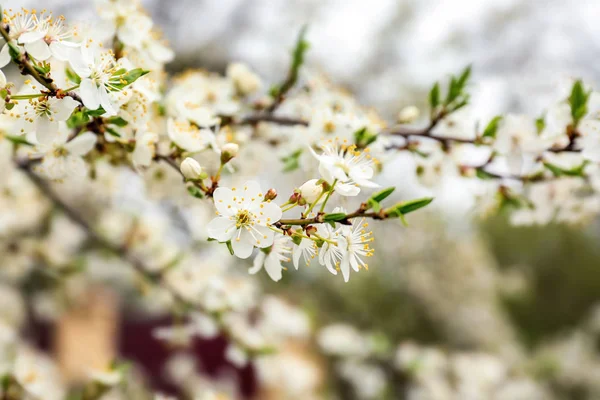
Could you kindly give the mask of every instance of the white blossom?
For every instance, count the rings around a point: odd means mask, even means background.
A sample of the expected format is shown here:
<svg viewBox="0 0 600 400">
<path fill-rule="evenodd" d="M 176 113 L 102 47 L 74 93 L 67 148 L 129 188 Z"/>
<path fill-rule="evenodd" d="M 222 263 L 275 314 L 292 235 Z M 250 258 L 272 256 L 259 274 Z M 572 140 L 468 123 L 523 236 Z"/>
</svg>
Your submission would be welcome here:
<svg viewBox="0 0 600 400">
<path fill-rule="evenodd" d="M 219 187 L 214 193 L 214 201 L 218 217 L 212 220 L 207 227 L 209 236 L 221 242 L 231 241 L 232 247 L 236 256 L 240 258 L 248 258 L 251 254 L 254 247 L 265 248 L 273 244 L 274 233 L 269 227 L 280 219 L 282 215 L 280 207 L 270 201 L 264 201 L 264 195 L 257 182 L 249 181 L 240 188 L 233 188 Z"/>
<path fill-rule="evenodd" d="M 69 141 L 70 130 L 63 125 L 61 125 L 56 136 L 50 142 L 37 144 L 34 151 L 37 156 L 43 156 L 42 161 L 38 168 L 47 176 L 51 179 L 58 180 L 71 176 L 81 177 L 85 175 L 87 171 L 87 166 L 82 157 L 92 150 L 96 142 L 96 136 L 90 132 L 86 132 L 78 135 Z"/>
<path fill-rule="evenodd" d="M 357 196 L 360 192 L 360 187 L 374 188 L 379 186 L 371 181 L 374 174 L 374 162 L 367 150 L 361 151 L 356 149 L 356 145 L 349 145 L 344 142 L 340 143 L 336 140 L 330 140 L 321 145 L 322 154 L 317 154 L 311 147 L 311 150 L 319 162 L 319 171 L 324 180 L 331 184 L 336 183 L 334 187 L 336 191 L 343 196 Z"/>
<path fill-rule="evenodd" d="M 16 107 L 8 113 L 16 122 L 14 129 L 20 134 L 26 134 L 35 131 L 37 140 L 41 143 L 47 144 L 53 141 L 59 130 L 59 124 L 67 120 L 79 103 L 70 97 L 65 97 L 61 99 L 54 97 L 40 96 L 42 97 L 19 101 Z"/>
<path fill-rule="evenodd" d="M 216 144 L 214 134 L 210 129 L 202 129 L 187 121 L 179 120 L 169 119 L 167 125 L 167 131 L 170 139 L 179 147 L 184 150 L 195 153 L 204 150 L 210 146 L 216 147 Z"/>
</svg>

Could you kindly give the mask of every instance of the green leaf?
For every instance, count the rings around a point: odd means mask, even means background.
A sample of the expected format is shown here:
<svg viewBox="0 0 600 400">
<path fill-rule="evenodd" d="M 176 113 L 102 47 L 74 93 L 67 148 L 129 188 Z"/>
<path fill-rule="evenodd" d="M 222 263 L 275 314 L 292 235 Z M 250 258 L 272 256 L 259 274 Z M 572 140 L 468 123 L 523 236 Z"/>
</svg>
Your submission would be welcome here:
<svg viewBox="0 0 600 400">
<path fill-rule="evenodd" d="M 110 134 L 112 136 L 119 138 L 121 137 L 121 134 L 115 130 L 107 126 L 105 126 L 105 128 L 106 132 Z"/>
<path fill-rule="evenodd" d="M 100 106 L 99 108 L 95 110 L 85 109 L 85 113 L 89 116 L 93 117 L 97 117 L 103 115 L 106 111 Z"/>
<path fill-rule="evenodd" d="M 276 98 L 279 94 L 280 93 L 280 89 L 279 85 L 272 85 L 269 89 L 268 93 L 272 98 Z"/>
<path fill-rule="evenodd" d="M 461 90 L 462 91 L 465 87 L 471 75 L 472 70 L 472 66 L 468 65 L 463 71 L 461 75 L 458 80 L 458 84 Z"/>
<path fill-rule="evenodd" d="M 373 194 L 370 198 L 371 199 L 377 202 L 381 202 L 382 201 L 388 197 L 395 191 L 395 187 L 389 187 Z"/>
<path fill-rule="evenodd" d="M 123 127 L 128 125 L 128 121 L 127 121 L 122 118 L 118 116 L 113 116 L 115 117 L 111 117 L 104 120 L 107 124 L 111 124 L 115 125 L 119 127 Z"/>
<path fill-rule="evenodd" d="M 33 146 L 33 144 L 27 141 L 24 136 L 17 136 L 9 135 L 5 135 L 4 137 L 16 145 L 22 145 Z"/>
<path fill-rule="evenodd" d="M 121 90 L 135 82 L 139 78 L 151 72 L 140 68 L 129 70 L 126 74 L 124 69 L 119 70 L 112 75 L 111 80 L 111 86 L 114 88 L 113 91 Z"/>
<path fill-rule="evenodd" d="M 378 212 L 381 210 L 381 206 L 380 203 L 372 198 L 369 198 L 366 203 L 368 206 L 367 210 L 368 209 L 373 209 L 374 212 Z"/>
<path fill-rule="evenodd" d="M 436 82 L 432 88 L 429 93 L 429 103 L 432 110 L 436 109 L 439 106 L 440 102 L 440 86 L 438 82 Z"/>
<path fill-rule="evenodd" d="M 503 118 L 503 117 L 499 115 L 497 116 L 496 116 L 489 122 L 484 130 L 482 137 L 485 138 L 495 138 L 496 136 L 497 130 L 499 125 Z"/>
<path fill-rule="evenodd" d="M 459 103 L 452 107 L 452 111 L 458 110 L 460 108 L 464 107 L 468 102 L 468 95 L 464 91 L 470 77 L 471 73 L 471 67 L 470 65 L 466 67 L 458 78 L 452 76 L 450 82 L 446 98 L 445 103 L 446 107 L 450 105 L 457 100 Z"/>
<path fill-rule="evenodd" d="M 232 256 L 234 255 L 234 252 L 231 241 L 230 240 L 226 242 L 226 245 L 229 251 Z"/>
<path fill-rule="evenodd" d="M 187 188 L 188 192 L 194 197 L 202 199 L 204 196 L 201 189 L 194 185 L 189 185 Z"/>
<path fill-rule="evenodd" d="M 573 121 L 573 123 L 576 127 L 579 122 L 587 113 L 587 105 L 591 92 L 586 92 L 584 88 L 583 82 L 581 80 L 577 80 L 574 84 L 572 88 L 571 93 L 569 97 L 569 102 L 571 110 L 571 114 Z"/>
<path fill-rule="evenodd" d="M 487 172 L 482 168 L 477 168 L 476 170 L 476 174 L 477 178 L 484 180 L 496 179 L 495 178 L 495 176 Z"/>
<path fill-rule="evenodd" d="M 342 221 L 346 219 L 346 213 L 331 213 L 323 216 L 323 221 L 326 222 L 337 222 Z"/>
<path fill-rule="evenodd" d="M 47 75 L 49 73 L 51 68 L 49 63 L 44 62 L 40 64 L 34 63 L 32 63 L 33 68 L 43 76 Z"/>
<path fill-rule="evenodd" d="M 543 116 L 541 116 L 535 120 L 535 123 L 538 135 L 542 133 L 546 126 L 545 117 Z"/>
<path fill-rule="evenodd" d="M 470 97 L 468 94 L 463 94 L 462 100 L 449 107 L 449 112 L 453 112 L 458 110 L 468 105 Z"/>
<path fill-rule="evenodd" d="M 569 169 L 565 169 L 561 167 L 554 164 L 548 162 L 544 162 L 544 167 L 548 169 L 555 177 L 566 176 L 577 177 L 581 177 L 585 176 L 584 172 L 585 168 L 589 163 L 589 160 L 584 160 L 581 164 L 575 167 Z"/>
<path fill-rule="evenodd" d="M 65 67 L 65 72 L 68 79 L 72 82 L 76 84 L 80 84 L 81 83 L 81 79 L 78 75 L 77 73 L 76 73 L 71 69 L 67 67 L 66 69 Z"/>
<path fill-rule="evenodd" d="M 83 126 L 87 124 L 88 123 L 90 119 L 88 115 L 85 110 L 78 110 L 74 111 L 66 122 L 68 127 L 72 129 L 78 128 Z"/>
<path fill-rule="evenodd" d="M 281 158 L 281 160 L 284 164 L 283 172 L 289 172 L 294 170 L 298 168 L 299 166 L 299 158 L 303 152 L 303 150 L 302 149 L 298 149 L 288 156 Z"/>
<path fill-rule="evenodd" d="M 386 215 L 393 217 L 398 217 L 409 213 L 417 210 L 426 206 L 432 202 L 434 198 L 422 198 L 420 199 L 411 200 L 399 203 L 392 207 L 386 210 Z"/>
<path fill-rule="evenodd" d="M 553 164 L 545 162 L 544 165 L 548 170 L 550 170 L 555 177 L 558 177 L 563 175 L 563 170 L 559 167 Z"/>
<path fill-rule="evenodd" d="M 292 60 L 291 75 L 292 73 L 294 84 L 297 79 L 300 68 L 304 62 L 306 52 L 310 47 L 309 42 L 305 40 L 307 30 L 307 26 L 305 25 L 300 30 L 296 44 L 292 53 Z"/>
<path fill-rule="evenodd" d="M 377 140 L 378 136 L 368 131 L 366 127 L 363 127 L 354 132 L 354 141 L 356 145 L 360 148 L 365 148 Z"/>
</svg>

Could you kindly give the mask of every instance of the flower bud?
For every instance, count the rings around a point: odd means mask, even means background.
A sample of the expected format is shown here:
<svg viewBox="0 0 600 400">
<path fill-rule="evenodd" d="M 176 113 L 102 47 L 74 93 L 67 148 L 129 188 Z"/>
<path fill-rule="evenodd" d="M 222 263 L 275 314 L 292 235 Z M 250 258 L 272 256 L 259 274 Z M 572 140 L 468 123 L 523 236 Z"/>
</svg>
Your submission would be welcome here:
<svg viewBox="0 0 600 400">
<path fill-rule="evenodd" d="M 304 200 L 308 203 L 314 203 L 322 195 L 323 191 L 323 187 L 319 182 L 318 184 L 318 179 L 311 179 L 299 187 L 298 190 Z"/>
<path fill-rule="evenodd" d="M 310 236 L 317 233 L 317 228 L 315 226 L 311 225 L 307 226 L 309 227 L 306 227 L 305 231 L 307 235 L 307 236 L 311 237 Z"/>
<path fill-rule="evenodd" d="M 417 119 L 418 119 L 420 115 L 420 111 L 417 107 L 413 106 L 409 106 L 405 107 L 399 112 L 398 117 L 398 122 L 404 124 L 412 123 L 413 122 Z"/>
<path fill-rule="evenodd" d="M 274 188 L 270 188 L 266 193 L 264 197 L 265 202 L 266 201 L 273 200 L 277 197 L 277 192 Z"/>
<path fill-rule="evenodd" d="M 221 164 L 225 164 L 238 155 L 239 149 L 239 145 L 235 143 L 227 143 L 222 147 L 221 152 Z"/>
<path fill-rule="evenodd" d="M 301 195 L 297 192 L 295 190 L 288 200 L 290 202 L 288 203 L 294 204 L 298 202 L 301 197 Z"/>
<path fill-rule="evenodd" d="M 180 164 L 180 170 L 183 175 L 186 179 L 193 180 L 201 179 L 200 178 L 202 174 L 202 168 L 198 162 L 192 158 L 188 157 Z"/>
</svg>

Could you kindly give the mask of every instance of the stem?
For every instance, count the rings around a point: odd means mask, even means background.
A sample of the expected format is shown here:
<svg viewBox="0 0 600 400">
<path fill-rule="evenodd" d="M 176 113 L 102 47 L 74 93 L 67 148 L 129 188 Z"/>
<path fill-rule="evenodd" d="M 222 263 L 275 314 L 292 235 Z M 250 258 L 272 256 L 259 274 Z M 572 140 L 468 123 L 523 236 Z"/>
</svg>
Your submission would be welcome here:
<svg viewBox="0 0 600 400">
<path fill-rule="evenodd" d="M 334 188 L 336 184 L 338 181 L 339 180 L 335 179 L 330 188 L 325 199 L 322 204 L 320 210 L 320 212 L 323 212 L 328 201 L 330 197 L 334 190 Z"/>
<path fill-rule="evenodd" d="M 290 210 L 297 206 L 297 203 L 292 203 L 294 204 L 289 205 L 285 208 L 282 207 L 282 212 L 285 212 Z"/>
<path fill-rule="evenodd" d="M 312 210 L 322 197 L 323 196 L 325 192 L 323 190 L 318 197 L 309 207 L 303 214 L 303 216 L 305 216 L 309 215 Z"/>
<path fill-rule="evenodd" d="M 42 97 L 46 95 L 47 94 L 41 93 L 37 94 L 19 95 L 10 96 L 10 99 L 13 100 L 21 100 L 32 99 Z"/>
<path fill-rule="evenodd" d="M 213 181 L 218 182 L 220 180 L 221 174 L 225 164 L 221 163 L 215 176 L 213 180 Z"/>
<path fill-rule="evenodd" d="M 291 226 L 307 226 L 305 225 L 324 223 L 324 218 L 327 214 L 320 213 L 315 217 L 309 218 L 287 219 L 282 219 L 276 222 L 276 226 L 290 225 Z M 364 210 L 360 208 L 352 213 L 346 214 L 343 220 L 347 221 L 356 218 L 371 218 L 379 220 L 385 219 L 388 217 L 382 212 L 368 212 Z"/>
</svg>

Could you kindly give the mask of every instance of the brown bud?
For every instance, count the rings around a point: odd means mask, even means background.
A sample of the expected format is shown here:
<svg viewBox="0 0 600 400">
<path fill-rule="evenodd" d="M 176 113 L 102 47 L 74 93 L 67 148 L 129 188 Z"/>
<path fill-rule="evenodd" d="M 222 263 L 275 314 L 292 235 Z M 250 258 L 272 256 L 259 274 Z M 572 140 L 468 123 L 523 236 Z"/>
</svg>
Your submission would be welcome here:
<svg viewBox="0 0 600 400">
<path fill-rule="evenodd" d="M 288 201 L 293 204 L 298 203 L 299 199 L 300 201 L 301 195 L 299 193 L 295 192 L 289 197 Z"/>
<path fill-rule="evenodd" d="M 316 233 L 317 232 L 317 228 L 314 226 L 310 225 L 305 228 L 306 235 L 310 237 L 311 235 Z"/>
<path fill-rule="evenodd" d="M 274 200 L 277 196 L 277 192 L 274 188 L 270 188 L 266 193 L 264 198 L 266 202 L 267 201 L 270 200 Z"/>
</svg>

